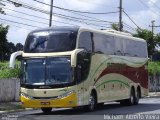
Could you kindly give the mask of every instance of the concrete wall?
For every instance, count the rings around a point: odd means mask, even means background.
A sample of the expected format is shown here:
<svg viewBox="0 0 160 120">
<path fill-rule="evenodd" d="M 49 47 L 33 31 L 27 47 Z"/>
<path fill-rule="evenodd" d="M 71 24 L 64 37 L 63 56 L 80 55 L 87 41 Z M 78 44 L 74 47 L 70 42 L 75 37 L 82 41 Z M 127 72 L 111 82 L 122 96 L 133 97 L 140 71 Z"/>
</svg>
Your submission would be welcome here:
<svg viewBox="0 0 160 120">
<path fill-rule="evenodd" d="M 15 101 L 19 101 L 19 100 L 20 96 L 19 98 L 20 84 L 20 80 L 18 79 L 1 79 L 0 82 L 0 102 L 6 102 Z"/>
<path fill-rule="evenodd" d="M 154 91 L 159 92 L 160 92 L 160 75 L 156 75 L 158 76 L 149 76 L 149 91 L 152 92 L 156 92 Z"/>
</svg>

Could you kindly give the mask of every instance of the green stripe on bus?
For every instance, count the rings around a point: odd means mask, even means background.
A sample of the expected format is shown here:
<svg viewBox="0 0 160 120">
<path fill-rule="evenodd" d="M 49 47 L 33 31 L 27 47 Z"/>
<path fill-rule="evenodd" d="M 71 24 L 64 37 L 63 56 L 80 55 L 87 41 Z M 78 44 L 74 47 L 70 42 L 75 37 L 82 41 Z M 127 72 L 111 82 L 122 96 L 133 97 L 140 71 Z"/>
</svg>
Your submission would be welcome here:
<svg viewBox="0 0 160 120">
<path fill-rule="evenodd" d="M 58 91 L 62 91 L 66 92 L 67 90 L 68 89 L 63 89 Z"/>
<path fill-rule="evenodd" d="M 128 83 L 126 82 L 124 82 L 120 80 L 110 80 L 106 81 L 95 87 L 98 88 L 103 85 L 107 83 L 109 83 L 116 82 L 121 83 L 128 87 L 130 87 Z"/>
</svg>

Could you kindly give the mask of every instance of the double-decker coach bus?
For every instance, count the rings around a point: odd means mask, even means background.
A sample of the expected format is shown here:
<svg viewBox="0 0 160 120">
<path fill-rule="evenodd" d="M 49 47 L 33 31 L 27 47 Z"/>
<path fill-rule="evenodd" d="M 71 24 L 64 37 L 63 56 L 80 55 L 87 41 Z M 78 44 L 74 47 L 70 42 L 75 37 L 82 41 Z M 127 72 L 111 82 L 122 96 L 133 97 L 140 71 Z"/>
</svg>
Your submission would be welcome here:
<svg viewBox="0 0 160 120">
<path fill-rule="evenodd" d="M 24 107 L 29 108 L 41 108 L 43 112 L 50 112 L 54 108 L 75 108 L 81 106 L 85 106 L 92 111 L 99 105 L 103 105 L 106 101 L 113 101 L 120 102 L 120 104 L 133 105 L 138 104 L 140 98 L 146 96 L 148 93 L 148 78 L 147 65 L 148 57 L 146 41 L 142 39 L 133 37 L 127 34 L 110 30 L 98 30 L 79 27 L 55 27 L 51 28 L 43 29 L 33 31 L 29 34 L 26 40 L 23 51 L 16 52 L 11 55 L 10 62 L 10 67 L 14 68 L 16 56 L 21 56 L 21 68 L 22 72 L 21 83 L 21 101 Z"/>
</svg>

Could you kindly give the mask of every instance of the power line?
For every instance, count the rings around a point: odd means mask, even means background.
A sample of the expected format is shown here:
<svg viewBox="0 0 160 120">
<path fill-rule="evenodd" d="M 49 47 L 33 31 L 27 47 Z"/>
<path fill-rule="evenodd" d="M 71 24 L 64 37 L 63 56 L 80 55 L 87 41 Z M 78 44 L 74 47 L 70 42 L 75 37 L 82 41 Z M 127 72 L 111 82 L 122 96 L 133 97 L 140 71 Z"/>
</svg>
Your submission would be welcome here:
<svg viewBox="0 0 160 120">
<path fill-rule="evenodd" d="M 139 0 L 138 0 L 141 4 L 147 8 L 148 8 L 150 7 L 143 2 L 145 1 Z M 149 10 L 154 14 L 158 16 L 160 16 L 160 14 L 158 14 L 154 11 L 151 9 Z"/>
<path fill-rule="evenodd" d="M 99 25 L 92 23 L 87 22 L 89 21 L 93 21 L 98 22 L 102 22 L 102 19 L 101 21 L 100 20 L 96 20 L 86 19 L 80 18 L 69 16 L 64 15 L 55 13 L 53 13 L 55 16 L 60 17 L 66 19 L 73 18 L 69 20 L 73 20 L 74 18 L 74 22 L 76 18 L 76 21 L 80 22 L 84 24 L 96 26 L 102 27 L 106 27 L 107 26 L 102 26 L 98 24 Z M 49 12 L 42 9 L 36 8 L 32 6 L 30 6 L 25 3 L 21 3 L 17 2 L 19 3 L 16 2 L 16 4 L 21 4 L 22 6 L 22 7 L 36 11 L 47 14 L 49 14 Z M 89 20 L 86 22 L 84 22 L 84 20 Z M 81 20 L 83 21 L 78 21 Z M 105 21 L 104 21 L 103 22 L 107 22 Z"/>
<path fill-rule="evenodd" d="M 77 22 L 83 23 L 84 25 L 84 23 L 88 25 L 92 25 L 96 26 L 103 27 L 107 28 L 107 26 L 103 26 L 98 24 L 91 23 L 80 20 L 72 18 L 65 16 L 59 16 L 58 14 L 58 17 L 62 17 L 60 18 L 70 20 Z"/>
<path fill-rule="evenodd" d="M 30 5 L 23 2 L 15 2 L 13 3 L 20 4 L 23 6 L 21 7 L 27 8 L 31 10 L 37 11 L 42 13 L 49 14 L 49 12 L 40 8 L 35 7 Z M 103 20 L 95 18 L 93 20 L 93 16 L 92 19 L 88 19 L 90 21 L 101 22 L 114 23 L 112 22 Z M 86 19 L 78 18 L 76 19 L 86 20 Z M 12 3 L 13 1 L 14 0 L 10 0 Z M 54 13 L 54 14 L 58 14 L 59 13 Z M 73 16 L 69 16 L 67 17 L 71 17 Z M 61 15 L 62 15 L 63 14 L 61 14 Z M 59 15 L 60 15 L 60 14 L 59 14 Z"/>
<path fill-rule="evenodd" d="M 75 21 L 77 22 L 84 23 L 84 21 L 78 20 L 78 19 L 74 17 L 70 18 L 71 17 L 67 16 L 59 14 L 54 14 L 57 16 L 63 18 L 61 19 L 65 19 Z M 5 9 L 7 9 L 18 13 L 27 15 L 32 16 L 38 18 L 36 17 L 43 19 L 48 20 L 50 20 L 42 17 L 40 17 L 33 15 L 28 14 L 21 12 L 19 12 L 8 8 L 2 7 Z M 89 25 L 93 25 L 101 27 L 107 27 L 105 26 L 99 25 L 92 23 L 91 23 L 87 22 L 89 23 L 85 23 Z M 66 23 L 64 22 L 56 21 L 57 22 L 65 24 L 76 25 L 74 24 Z M 24 19 L 26 18 L 19 17 L 17 16 L 13 16 L 15 17 L 23 19 Z M 8 16 L 12 16 L 14 15 L 10 15 Z M 34 21 L 35 20 L 32 20 L 30 21 Z M 29 19 L 28 19 L 26 20 L 31 20 Z M 87 19 L 86 19 L 84 20 L 89 20 Z M 54 21 L 56 20 L 52 20 Z M 41 21 L 40 23 L 42 23 Z M 44 22 L 43 24 L 45 24 Z M 35 22 L 36 22 L 37 21 L 35 21 Z"/>
<path fill-rule="evenodd" d="M 131 26 L 124 22 L 123 21 L 123 25 L 130 29 L 134 30 L 135 32 L 136 30 L 136 28 L 131 27 Z"/>
<path fill-rule="evenodd" d="M 128 17 L 135 26 L 137 26 L 138 29 L 141 29 L 132 19 L 123 9 L 124 14 Z"/>
<path fill-rule="evenodd" d="M 98 20 L 93 20 L 84 18 L 74 17 L 66 15 L 56 13 L 52 13 L 56 16 L 61 17 L 72 18 L 73 19 L 80 20 L 90 22 L 90 24 L 93 24 L 89 21 L 96 22 L 103 22 Z M 112 23 L 113 23 L 113 22 L 112 21 Z"/>
<path fill-rule="evenodd" d="M 73 12 L 71 13 L 76 14 L 87 18 L 91 18 L 92 19 L 88 19 L 76 18 L 74 19 L 77 19 L 80 20 L 78 19 L 91 21 L 98 22 L 105 22 L 112 23 L 114 22 L 106 21 L 105 21 L 92 17 L 81 14 L 79 13 L 90 13 L 92 12 L 85 12 L 73 10 L 63 8 L 55 6 L 53 6 L 53 7 L 57 8 L 61 10 L 64 10 L 68 12 Z M 40 1 L 38 0 L 32 0 L 42 4 L 49 6 L 52 6 L 50 5 L 48 4 Z M 117 12 L 111 12 L 105 13 L 103 14 L 117 13 L 120 11 L 115 11 Z M 94 14 L 102 14 L 100 13 L 92 13 Z M 58 14 L 61 15 L 63 14 Z M 57 14 L 56 12 L 55 14 Z M 71 17 L 70 15 L 69 17 Z M 72 18 L 73 18 L 73 17 L 72 16 Z"/>
<path fill-rule="evenodd" d="M 5 7 L 1 7 L 10 11 L 11 11 L 22 14 L 33 17 L 45 20 L 49 20 L 49 19 L 38 16 L 29 14 L 22 12 L 11 9 Z M 65 24 L 74 25 L 76 24 L 74 24 L 68 23 L 55 20 L 52 20 L 52 21 Z"/>
<path fill-rule="evenodd" d="M 47 24 L 43 22 L 39 22 L 34 20 L 29 19 L 17 16 L 6 14 L 5 15 L 16 18 L 20 18 L 21 19 L 30 21 L 43 24 L 47 25 Z"/>
<path fill-rule="evenodd" d="M 111 14 L 119 12 L 120 11 L 110 12 L 99 13 L 95 12 L 88 12 L 75 10 L 69 9 L 64 8 L 56 6 L 52 6 L 53 7 L 59 9 L 67 11 L 79 13 L 92 14 Z M 51 6 L 50 4 L 45 3 L 38 0 L 32 0 L 42 4 L 49 6 Z"/>
<path fill-rule="evenodd" d="M 11 24 L 3 20 L 0 20 L 2 22 L 10 26 L 13 26 L 17 28 L 20 28 L 31 31 L 31 29 L 29 29 L 19 26 Z"/>
<path fill-rule="evenodd" d="M 22 23 L 10 20 L 0 18 L 0 20 L 2 20 L 10 22 L 19 24 L 28 26 L 33 27 L 40 28 L 40 27 L 32 25 L 26 24 L 27 23 Z"/>
<path fill-rule="evenodd" d="M 136 32 L 136 30 L 129 27 L 125 25 L 124 24 L 124 28 L 126 28 L 132 31 Z"/>
<path fill-rule="evenodd" d="M 154 6 L 160 10 L 160 7 L 156 5 L 153 1 L 150 1 Z"/>
</svg>

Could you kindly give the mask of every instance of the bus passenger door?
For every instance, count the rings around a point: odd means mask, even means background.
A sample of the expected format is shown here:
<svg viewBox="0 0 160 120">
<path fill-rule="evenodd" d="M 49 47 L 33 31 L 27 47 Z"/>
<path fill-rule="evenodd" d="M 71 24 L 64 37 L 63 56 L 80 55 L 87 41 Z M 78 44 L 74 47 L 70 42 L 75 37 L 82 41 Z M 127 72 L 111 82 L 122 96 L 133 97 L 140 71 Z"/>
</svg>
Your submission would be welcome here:
<svg viewBox="0 0 160 120">
<path fill-rule="evenodd" d="M 89 88 L 90 84 L 88 80 L 88 75 L 89 75 L 91 59 L 93 48 L 92 33 L 87 31 L 82 31 L 84 32 L 81 32 L 79 36 L 78 47 L 79 49 L 83 49 L 83 51 L 79 53 L 78 52 L 77 59 L 77 67 L 78 75 L 77 84 L 78 94 L 78 98 L 79 102 L 78 100 L 79 105 L 84 105 L 88 104 L 89 98 L 88 99 Z"/>
<path fill-rule="evenodd" d="M 83 105 L 87 103 L 88 99 L 84 99 L 88 97 L 86 96 L 88 91 L 89 90 L 87 85 L 86 82 L 87 84 L 86 80 L 87 81 L 90 68 L 91 53 L 87 53 L 86 51 L 82 51 L 82 52 L 78 54 L 77 59 L 77 83 L 78 99 L 78 105 Z"/>
</svg>

